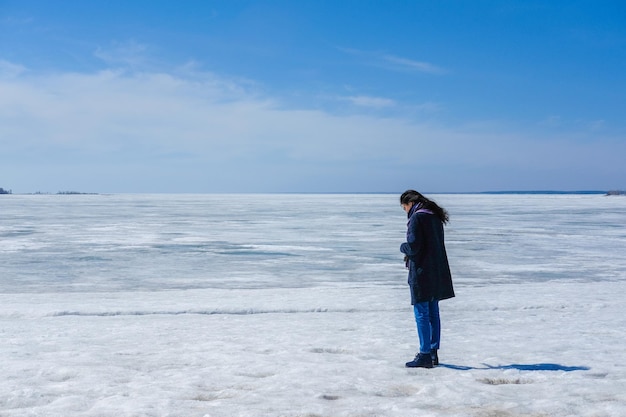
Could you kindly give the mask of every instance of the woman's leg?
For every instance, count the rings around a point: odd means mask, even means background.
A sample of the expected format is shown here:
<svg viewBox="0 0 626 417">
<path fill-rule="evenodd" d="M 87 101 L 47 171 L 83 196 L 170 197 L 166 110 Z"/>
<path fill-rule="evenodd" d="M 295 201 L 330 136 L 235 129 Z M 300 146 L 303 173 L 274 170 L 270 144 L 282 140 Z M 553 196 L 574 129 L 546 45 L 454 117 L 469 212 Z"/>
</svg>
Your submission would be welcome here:
<svg viewBox="0 0 626 417">
<path fill-rule="evenodd" d="M 429 303 L 429 316 L 430 320 L 431 330 L 430 346 L 431 350 L 438 350 L 440 345 L 441 327 L 440 321 L 439 306 L 439 302 L 436 300 Z"/>
<path fill-rule="evenodd" d="M 420 353 L 429 354 L 432 348 L 432 330 L 430 314 L 430 302 L 420 302 L 414 304 L 414 312 L 420 345 Z"/>
</svg>

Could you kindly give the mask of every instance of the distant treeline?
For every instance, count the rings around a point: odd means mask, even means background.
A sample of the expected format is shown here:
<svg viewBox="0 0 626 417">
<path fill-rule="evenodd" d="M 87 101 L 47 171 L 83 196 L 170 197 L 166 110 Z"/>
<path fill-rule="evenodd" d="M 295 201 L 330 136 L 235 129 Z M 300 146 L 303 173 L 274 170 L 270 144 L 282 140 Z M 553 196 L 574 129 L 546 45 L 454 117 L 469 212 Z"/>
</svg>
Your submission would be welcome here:
<svg viewBox="0 0 626 417">
<path fill-rule="evenodd" d="M 626 191 L 622 190 L 611 190 L 606 193 L 607 196 L 618 195 L 626 195 Z"/>
<path fill-rule="evenodd" d="M 93 195 L 98 193 L 87 193 L 75 191 L 60 191 L 55 194 L 60 195 Z M 12 194 L 12 190 L 5 190 L 4 188 L 0 187 L 0 194 Z M 35 194 L 40 195 L 45 194 L 49 194 L 51 193 L 37 192 L 33 194 Z"/>
<path fill-rule="evenodd" d="M 90 193 L 75 191 L 60 191 L 55 194 L 57 195 L 97 195 L 97 193 Z M 37 191 L 39 192 L 33 193 L 36 195 L 49 195 L 52 193 Z"/>
</svg>

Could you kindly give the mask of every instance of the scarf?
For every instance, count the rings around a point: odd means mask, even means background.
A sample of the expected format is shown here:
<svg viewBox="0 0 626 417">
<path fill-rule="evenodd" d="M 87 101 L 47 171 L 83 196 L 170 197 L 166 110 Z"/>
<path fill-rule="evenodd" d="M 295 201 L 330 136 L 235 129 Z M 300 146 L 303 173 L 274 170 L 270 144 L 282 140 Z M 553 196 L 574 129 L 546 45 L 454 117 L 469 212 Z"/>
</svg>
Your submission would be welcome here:
<svg viewBox="0 0 626 417">
<path fill-rule="evenodd" d="M 417 202 L 416 202 L 407 214 L 408 219 L 409 218 L 415 213 L 424 213 L 433 215 L 435 213 L 430 210 L 425 208 L 424 207 L 423 203 Z"/>
</svg>

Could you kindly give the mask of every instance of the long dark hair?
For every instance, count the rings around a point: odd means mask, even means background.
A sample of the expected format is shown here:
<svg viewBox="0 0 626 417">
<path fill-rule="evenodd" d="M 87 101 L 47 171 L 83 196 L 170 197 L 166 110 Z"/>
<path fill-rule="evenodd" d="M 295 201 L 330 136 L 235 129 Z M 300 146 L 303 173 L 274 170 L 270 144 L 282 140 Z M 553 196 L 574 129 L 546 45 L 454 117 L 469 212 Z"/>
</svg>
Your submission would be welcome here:
<svg viewBox="0 0 626 417">
<path fill-rule="evenodd" d="M 445 224 L 449 222 L 449 216 L 447 211 L 443 208 L 433 201 L 427 198 L 420 193 L 414 190 L 406 190 L 400 197 L 400 204 L 408 204 L 412 202 L 419 205 L 423 208 L 431 211 Z"/>
</svg>

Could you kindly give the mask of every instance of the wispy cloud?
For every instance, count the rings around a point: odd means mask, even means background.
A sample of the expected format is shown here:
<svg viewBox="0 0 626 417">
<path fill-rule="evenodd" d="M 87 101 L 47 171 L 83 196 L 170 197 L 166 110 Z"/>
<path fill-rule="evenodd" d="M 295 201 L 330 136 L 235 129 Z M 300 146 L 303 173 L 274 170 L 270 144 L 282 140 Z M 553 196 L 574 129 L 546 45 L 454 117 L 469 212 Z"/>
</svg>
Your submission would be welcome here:
<svg viewBox="0 0 626 417">
<path fill-rule="evenodd" d="M 556 115 L 552 115 L 539 122 L 541 123 L 538 124 L 543 127 L 550 128 L 557 128 L 563 125 L 562 120 L 560 116 Z"/>
<path fill-rule="evenodd" d="M 433 74 L 443 74 L 448 72 L 447 70 L 439 66 L 429 62 L 417 60 L 377 51 L 367 51 L 351 48 L 347 48 L 339 47 L 338 49 L 343 52 L 352 55 L 361 57 L 365 59 L 367 64 L 385 68 L 394 71 L 413 72 L 417 72 Z"/>
<path fill-rule="evenodd" d="M 390 68 L 394 68 L 398 70 L 405 71 L 414 71 L 433 74 L 442 74 L 446 72 L 443 68 L 427 62 L 420 61 L 399 57 L 392 55 L 381 55 L 382 62 L 386 63 Z"/>
<path fill-rule="evenodd" d="M 595 131 L 600 131 L 605 129 L 606 127 L 606 121 L 604 120 L 596 120 L 589 123 L 589 129 Z"/>
<path fill-rule="evenodd" d="M 376 97 L 360 95 L 358 96 L 354 96 L 340 97 L 341 100 L 347 101 L 351 103 L 356 106 L 362 107 L 377 108 L 383 108 L 392 107 L 396 105 L 395 101 L 391 99 L 380 97 Z"/>
<path fill-rule="evenodd" d="M 24 66 L 12 63 L 4 60 L 0 60 L 0 78 L 13 78 L 18 76 L 26 72 L 26 68 Z"/>
<path fill-rule="evenodd" d="M 16 26 L 29 25 L 33 23 L 34 21 L 33 17 L 27 16 L 18 16 L 12 15 L 10 16 L 4 16 L 4 17 L 0 19 L 0 24 L 10 26 Z"/>
<path fill-rule="evenodd" d="M 573 120 L 569 119 L 565 119 L 560 116 L 553 115 L 539 122 L 538 125 L 543 128 L 556 129 L 567 129 L 576 131 L 597 132 L 604 132 L 607 128 L 607 124 L 606 120 L 602 119 L 591 120 L 587 119 L 579 119 Z"/>
<path fill-rule="evenodd" d="M 125 42 L 116 42 L 107 47 L 98 47 L 94 52 L 94 56 L 100 59 L 109 65 L 121 65 L 136 68 L 145 63 L 147 59 L 148 46 L 140 43 L 134 40 L 129 40 Z"/>
</svg>

